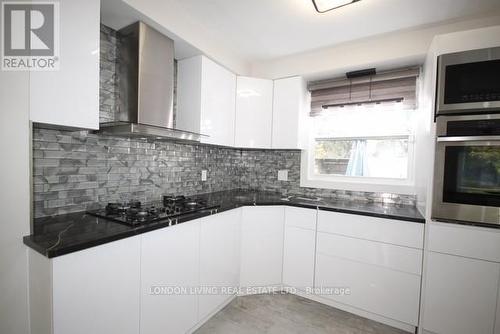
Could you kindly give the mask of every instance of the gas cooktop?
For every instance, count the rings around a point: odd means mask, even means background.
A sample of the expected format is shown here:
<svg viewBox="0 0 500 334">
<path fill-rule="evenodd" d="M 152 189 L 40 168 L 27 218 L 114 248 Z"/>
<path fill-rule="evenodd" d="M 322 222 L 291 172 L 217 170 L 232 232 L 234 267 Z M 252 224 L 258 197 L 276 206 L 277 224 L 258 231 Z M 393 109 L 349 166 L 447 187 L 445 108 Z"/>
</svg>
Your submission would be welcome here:
<svg viewBox="0 0 500 334">
<path fill-rule="evenodd" d="M 217 210 L 218 206 L 208 206 L 206 202 L 200 199 L 191 198 L 183 196 L 163 196 L 163 202 L 143 203 L 139 201 L 133 201 L 122 203 L 110 203 L 103 209 L 92 211 L 88 211 L 89 214 L 131 226 L 133 226 L 161 221 L 170 220 L 172 225 L 176 223 L 176 218 L 183 215 L 208 211 L 212 212 Z"/>
</svg>

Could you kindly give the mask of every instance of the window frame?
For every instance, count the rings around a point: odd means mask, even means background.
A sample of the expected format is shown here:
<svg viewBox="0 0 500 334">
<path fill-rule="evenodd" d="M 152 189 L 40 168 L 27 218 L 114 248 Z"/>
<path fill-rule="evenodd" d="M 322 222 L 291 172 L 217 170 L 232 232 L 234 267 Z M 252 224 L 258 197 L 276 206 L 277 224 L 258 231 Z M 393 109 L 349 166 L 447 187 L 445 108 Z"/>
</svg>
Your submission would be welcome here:
<svg viewBox="0 0 500 334">
<path fill-rule="evenodd" d="M 415 194 L 415 150 L 416 146 L 415 135 L 415 129 L 414 125 L 408 134 L 408 170 L 406 179 L 396 178 L 384 178 L 357 176 L 329 175 L 314 174 L 315 154 L 315 138 L 312 124 L 312 120 L 308 127 L 310 131 L 308 135 L 306 149 L 301 151 L 301 162 L 300 187 L 308 187 L 354 191 L 381 192 L 407 194 L 411 195 Z M 401 137 L 401 135 L 387 135 L 387 137 Z M 418 107 L 412 111 L 418 113 Z"/>
</svg>

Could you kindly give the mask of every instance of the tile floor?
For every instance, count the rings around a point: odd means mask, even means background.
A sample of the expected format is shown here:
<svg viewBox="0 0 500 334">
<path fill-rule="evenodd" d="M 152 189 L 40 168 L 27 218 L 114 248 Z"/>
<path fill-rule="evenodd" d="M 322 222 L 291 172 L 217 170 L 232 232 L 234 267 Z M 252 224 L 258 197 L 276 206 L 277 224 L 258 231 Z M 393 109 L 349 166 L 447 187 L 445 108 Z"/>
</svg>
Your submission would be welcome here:
<svg viewBox="0 0 500 334">
<path fill-rule="evenodd" d="M 255 295 L 238 297 L 195 332 L 195 334 L 235 334 L 260 333 L 321 334 L 325 333 L 344 334 L 406 334 L 408 333 L 377 322 L 360 317 L 313 301 L 290 294 L 278 294 L 276 295 Z"/>
</svg>

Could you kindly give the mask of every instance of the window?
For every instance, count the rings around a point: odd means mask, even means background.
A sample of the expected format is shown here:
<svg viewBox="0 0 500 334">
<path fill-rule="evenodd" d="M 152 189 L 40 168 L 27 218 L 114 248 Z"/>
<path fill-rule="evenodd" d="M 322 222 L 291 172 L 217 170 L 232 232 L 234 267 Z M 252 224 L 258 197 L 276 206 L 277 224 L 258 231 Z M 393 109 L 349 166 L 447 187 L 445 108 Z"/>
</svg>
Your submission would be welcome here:
<svg viewBox="0 0 500 334">
<path fill-rule="evenodd" d="M 341 108 L 323 116 L 315 117 L 313 121 L 314 169 L 314 175 L 321 175 L 403 179 L 408 179 L 409 167 L 409 146 L 412 136 L 411 121 L 412 113 L 407 110 L 389 110 L 395 106 L 372 106 L 367 105 Z"/>
<path fill-rule="evenodd" d="M 401 191 L 401 187 L 409 188 L 413 181 L 413 128 L 415 112 L 415 104 L 416 76 L 413 75 L 410 80 L 404 79 L 407 84 L 405 89 L 401 89 L 401 77 L 388 85 L 386 80 L 378 83 L 379 87 L 374 87 L 371 83 L 363 88 L 351 86 L 351 81 L 348 87 L 337 85 L 333 88 L 324 88 L 312 94 L 311 122 L 309 148 L 303 158 L 308 160 L 302 163 L 306 171 L 301 174 L 301 185 L 329 188 L 375 191 Z M 372 94 L 378 89 L 384 89 L 384 94 L 396 94 L 397 98 L 373 98 Z M 377 187 L 359 187 L 359 184 L 377 184 Z M 324 104 L 334 104 L 334 107 L 325 109 Z M 367 91 L 370 96 L 363 99 L 363 91 Z M 348 94 L 348 98 L 338 98 L 343 94 Z M 358 184 L 352 188 L 348 184 Z M 400 186 L 399 190 L 391 186 Z M 400 96 L 405 103 L 398 100 Z M 353 99 L 354 93 L 358 96 Z"/>
</svg>

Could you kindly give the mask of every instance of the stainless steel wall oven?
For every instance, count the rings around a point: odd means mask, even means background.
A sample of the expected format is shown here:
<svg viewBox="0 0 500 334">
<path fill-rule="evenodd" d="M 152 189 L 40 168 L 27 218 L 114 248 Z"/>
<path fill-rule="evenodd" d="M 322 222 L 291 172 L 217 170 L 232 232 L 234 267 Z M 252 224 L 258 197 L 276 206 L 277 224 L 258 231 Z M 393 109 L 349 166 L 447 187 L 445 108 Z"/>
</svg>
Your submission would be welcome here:
<svg viewBox="0 0 500 334">
<path fill-rule="evenodd" d="M 432 214 L 432 219 L 443 220 L 465 221 L 480 224 L 500 224 L 500 114 L 482 114 L 480 115 L 468 115 L 437 117 L 437 136 L 434 177 L 434 184 Z"/>
</svg>

